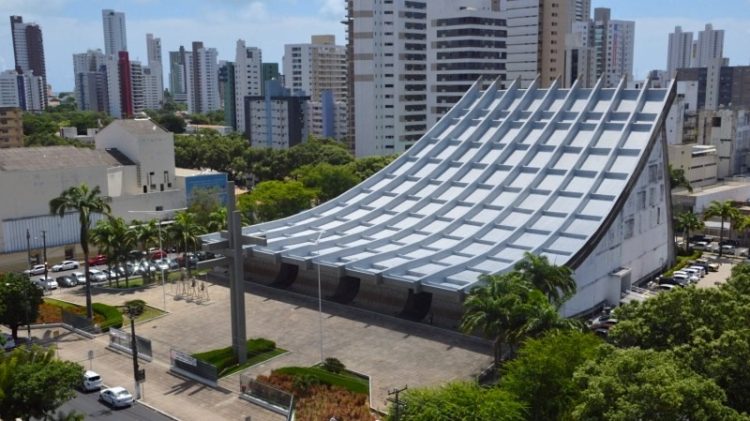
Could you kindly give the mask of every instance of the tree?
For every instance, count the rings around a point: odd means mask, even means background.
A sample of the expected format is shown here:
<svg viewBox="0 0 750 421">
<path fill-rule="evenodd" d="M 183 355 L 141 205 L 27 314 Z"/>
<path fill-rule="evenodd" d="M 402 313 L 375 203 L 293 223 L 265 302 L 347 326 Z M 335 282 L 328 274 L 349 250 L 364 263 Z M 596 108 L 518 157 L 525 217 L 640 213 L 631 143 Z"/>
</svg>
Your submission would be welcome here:
<svg viewBox="0 0 750 421">
<path fill-rule="evenodd" d="M 140 250 L 145 252 L 149 250 L 149 246 L 158 244 L 159 234 L 159 222 L 153 219 L 145 223 L 134 224 L 134 234 L 136 243 L 140 248 Z"/>
<path fill-rule="evenodd" d="M 392 162 L 398 155 L 390 155 L 388 156 L 373 156 L 360 158 L 347 164 L 346 165 L 347 170 L 352 173 L 358 178 L 360 182 L 370 177 Z"/>
<path fill-rule="evenodd" d="M 84 370 L 82 366 L 72 362 L 57 360 L 54 356 L 55 352 L 53 348 L 45 349 L 36 346 L 31 348 L 17 348 L 11 353 L 0 353 L 0 418 L 7 420 L 20 419 L 44 418 L 53 415 L 57 408 L 75 395 L 73 388 L 81 382 Z"/>
<path fill-rule="evenodd" d="M 67 211 L 78 212 L 80 229 L 80 243 L 84 256 L 84 261 L 87 316 L 89 320 L 93 320 L 93 314 L 91 294 L 91 288 L 89 272 L 89 233 L 91 226 L 91 215 L 94 213 L 109 215 L 111 211 L 108 198 L 101 196 L 101 191 L 98 185 L 91 190 L 85 183 L 78 186 L 71 187 L 62 192 L 60 196 L 50 201 L 50 212 L 54 215 L 59 215 L 62 219 Z"/>
<path fill-rule="evenodd" d="M 311 207 L 312 201 L 316 194 L 298 181 L 267 181 L 259 184 L 248 194 L 243 195 L 238 198 L 238 209 L 249 216 L 252 222 L 264 222 L 283 218 L 298 213 Z"/>
<path fill-rule="evenodd" d="M 106 219 L 99 220 L 90 232 L 90 242 L 97 246 L 100 254 L 101 253 L 108 256 L 107 263 L 108 268 L 110 271 L 114 262 L 113 254 L 114 256 L 113 250 L 116 245 L 117 240 L 113 231 L 114 231 L 109 219 L 105 218 Z M 111 279 L 109 276 L 108 281 L 111 287 Z"/>
<path fill-rule="evenodd" d="M 170 232 L 173 238 L 180 244 L 183 249 L 183 259 L 189 275 L 191 268 L 187 258 L 187 254 L 191 247 L 195 249 L 199 242 L 198 236 L 204 232 L 199 225 L 195 222 L 195 218 L 193 214 L 186 211 L 176 213 L 174 221 L 169 227 Z"/>
<path fill-rule="evenodd" d="M 571 418 L 578 420 L 646 420 L 663 421 L 686 420 L 736 420 L 743 419 L 735 411 L 725 405 L 726 395 L 716 384 L 689 369 L 670 353 L 635 348 L 619 349 L 604 345 L 599 351 L 597 357 L 585 363 L 574 375 L 575 384 L 581 391 L 574 405 Z"/>
<path fill-rule="evenodd" d="M 669 169 L 671 188 L 673 190 L 677 188 L 682 187 L 686 189 L 691 193 L 693 191 L 692 187 L 686 177 L 684 169 L 676 169 L 669 165 Z"/>
<path fill-rule="evenodd" d="M 220 196 L 221 192 L 218 188 L 199 188 L 193 190 L 189 201 L 188 212 L 192 213 L 197 224 L 204 228 L 208 227 L 210 219 L 212 213 L 215 212 L 221 208 Z"/>
<path fill-rule="evenodd" d="M 572 403 L 577 395 L 577 390 L 573 381 L 573 374 L 578 367 L 595 356 L 596 350 L 604 343 L 591 333 L 568 331 L 547 334 L 538 339 L 527 339 L 520 348 L 517 358 L 505 364 L 499 387 L 517 398 L 525 406 L 526 420 L 559 420 L 570 411 Z"/>
<path fill-rule="evenodd" d="M 712 201 L 704 212 L 704 220 L 714 217 L 719 217 L 721 221 L 719 249 L 719 257 L 721 257 L 723 253 L 723 248 L 722 248 L 724 237 L 724 227 L 726 221 L 731 221 L 732 224 L 740 218 L 739 210 L 736 208 L 731 200 L 721 202 L 719 201 Z"/>
<path fill-rule="evenodd" d="M 456 420 L 469 421 L 519 421 L 524 420 L 522 404 L 514 399 L 512 395 L 502 390 L 495 388 L 483 388 L 475 384 L 466 382 L 455 382 L 438 388 L 408 389 L 403 396 L 402 405 L 398 408 L 392 403 L 387 420 L 400 421 L 452 421 Z"/>
<path fill-rule="evenodd" d="M 677 216 L 676 223 L 677 229 L 683 231 L 684 236 L 685 248 L 686 253 L 690 253 L 689 243 L 690 233 L 699 230 L 703 229 L 705 224 L 699 219 L 697 215 L 690 211 L 687 211 L 682 213 Z"/>
<path fill-rule="evenodd" d="M 107 262 L 109 268 L 116 267 L 127 263 L 130 259 L 130 251 L 136 247 L 137 241 L 137 234 L 135 230 L 131 229 L 122 218 L 109 217 L 99 221 L 92 231 L 91 236 L 93 241 L 100 246 L 100 250 L 104 250 L 108 257 Z M 129 284 L 129 273 L 125 270 L 125 276 L 126 288 Z M 116 275 L 116 282 L 119 287 L 119 275 Z"/>
<path fill-rule="evenodd" d="M 226 207 L 220 207 L 214 211 L 209 214 L 207 228 L 207 232 L 214 232 L 226 230 L 228 229 L 227 216 L 228 211 Z"/>
<path fill-rule="evenodd" d="M 8 326 L 11 330 L 13 339 L 18 340 L 18 328 L 22 325 L 27 325 L 34 322 L 38 316 L 38 309 L 43 300 L 43 292 L 23 276 L 13 273 L 0 274 L 0 323 Z"/>
<path fill-rule="evenodd" d="M 572 276 L 572 272 L 568 267 L 552 265 L 545 256 L 525 252 L 523 259 L 514 265 L 514 270 L 518 272 L 533 286 L 543 292 L 548 296 L 550 302 L 554 304 L 558 307 L 564 302 L 574 295 L 576 290 L 576 283 Z"/>
<path fill-rule="evenodd" d="M 325 202 L 338 196 L 355 186 L 360 181 L 355 174 L 351 173 L 347 166 L 340 165 L 336 166 L 326 163 L 321 163 L 316 165 L 308 165 L 300 168 L 294 171 L 293 176 L 303 183 L 305 187 L 315 190 L 319 202 Z"/>
</svg>

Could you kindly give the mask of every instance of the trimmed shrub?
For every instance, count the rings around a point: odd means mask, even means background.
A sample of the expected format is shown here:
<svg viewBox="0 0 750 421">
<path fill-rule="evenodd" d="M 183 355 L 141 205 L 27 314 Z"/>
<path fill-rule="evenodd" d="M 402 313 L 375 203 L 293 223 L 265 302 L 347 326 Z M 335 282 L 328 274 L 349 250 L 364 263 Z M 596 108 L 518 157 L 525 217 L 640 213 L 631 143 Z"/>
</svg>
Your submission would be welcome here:
<svg viewBox="0 0 750 421">
<path fill-rule="evenodd" d="M 93 303 L 92 305 L 93 311 L 97 314 L 101 315 L 105 320 L 100 324 L 100 328 L 103 332 L 108 331 L 110 327 L 121 328 L 123 324 L 123 317 L 120 311 L 115 307 L 100 303 Z"/>
<path fill-rule="evenodd" d="M 323 368 L 328 371 L 334 373 L 340 373 L 346 369 L 345 365 L 339 360 L 335 358 L 326 358 L 322 365 Z"/>
</svg>

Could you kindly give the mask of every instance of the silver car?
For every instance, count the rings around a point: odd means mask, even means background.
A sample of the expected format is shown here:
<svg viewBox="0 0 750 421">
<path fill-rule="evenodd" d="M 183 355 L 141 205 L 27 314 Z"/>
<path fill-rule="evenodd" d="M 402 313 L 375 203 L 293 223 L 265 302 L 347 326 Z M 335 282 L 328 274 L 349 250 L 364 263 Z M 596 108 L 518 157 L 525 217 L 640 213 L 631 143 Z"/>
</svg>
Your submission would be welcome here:
<svg viewBox="0 0 750 421">
<path fill-rule="evenodd" d="M 124 407 L 132 405 L 133 401 L 134 401 L 133 397 L 125 388 L 117 386 L 118 387 L 113 387 L 102 390 L 99 395 L 99 399 L 109 405 L 113 407 Z"/>
</svg>

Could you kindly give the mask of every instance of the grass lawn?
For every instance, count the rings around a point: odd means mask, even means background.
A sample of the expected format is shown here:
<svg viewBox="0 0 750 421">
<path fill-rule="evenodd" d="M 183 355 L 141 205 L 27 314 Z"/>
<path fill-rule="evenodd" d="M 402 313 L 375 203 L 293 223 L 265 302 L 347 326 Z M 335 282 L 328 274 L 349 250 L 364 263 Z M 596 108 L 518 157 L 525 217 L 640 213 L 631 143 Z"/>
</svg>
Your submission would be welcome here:
<svg viewBox="0 0 750 421">
<path fill-rule="evenodd" d="M 247 341 L 247 362 L 241 365 L 237 364 L 237 361 L 233 354 L 232 346 L 228 347 L 199 353 L 191 355 L 195 358 L 216 366 L 219 377 L 223 377 L 287 352 L 287 351 L 276 347 L 274 342 L 261 338 L 251 339 Z"/>
<path fill-rule="evenodd" d="M 334 373 L 326 370 L 321 367 L 316 366 L 314 367 L 285 367 L 273 371 L 275 373 L 291 375 L 296 377 L 309 376 L 315 378 L 324 384 L 341 387 L 352 392 L 365 394 L 369 393 L 369 384 L 367 379 L 347 371 L 346 370 L 339 373 Z"/>
<path fill-rule="evenodd" d="M 136 318 L 136 323 L 145 322 L 165 314 L 167 314 L 167 312 L 161 310 L 150 306 L 146 305 L 142 314 Z M 118 306 L 117 308 L 124 313 L 126 312 L 125 306 Z"/>
</svg>

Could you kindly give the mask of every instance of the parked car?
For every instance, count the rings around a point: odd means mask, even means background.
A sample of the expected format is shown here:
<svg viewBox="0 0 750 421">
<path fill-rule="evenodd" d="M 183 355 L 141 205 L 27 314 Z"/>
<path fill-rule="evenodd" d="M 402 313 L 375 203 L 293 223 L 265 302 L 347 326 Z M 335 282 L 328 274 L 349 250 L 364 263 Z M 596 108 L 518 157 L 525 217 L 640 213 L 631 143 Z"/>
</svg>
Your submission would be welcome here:
<svg viewBox="0 0 750 421">
<path fill-rule="evenodd" d="M 688 279 L 686 278 L 688 277 L 667 277 L 659 279 L 659 284 L 668 284 L 680 286 L 687 286 L 690 284 Z"/>
<path fill-rule="evenodd" d="M 90 280 L 92 283 L 97 282 L 103 282 L 107 281 L 107 276 L 103 271 L 95 269 L 90 269 L 89 272 L 89 276 Z"/>
<path fill-rule="evenodd" d="M 697 283 L 699 279 L 696 276 L 688 274 L 688 273 L 680 271 L 677 271 L 673 273 L 673 278 L 679 282 L 680 284 Z"/>
<path fill-rule="evenodd" d="M 11 335 L 1 332 L 0 333 L 0 345 L 5 351 L 9 351 L 15 348 L 17 346 L 16 345 L 15 341 Z"/>
<path fill-rule="evenodd" d="M 133 401 L 134 401 L 133 397 L 125 388 L 117 386 L 101 390 L 99 395 L 99 399 L 105 403 L 113 407 L 124 407 L 132 405 Z"/>
<path fill-rule="evenodd" d="M 85 276 L 82 272 L 74 272 L 70 275 L 75 278 L 79 286 L 80 285 L 84 285 L 86 281 Z"/>
<path fill-rule="evenodd" d="M 51 267 L 53 272 L 57 272 L 67 270 L 79 269 L 79 263 L 75 261 L 70 260 L 66 260 L 62 262 Z"/>
<path fill-rule="evenodd" d="M 107 256 L 101 254 L 96 256 L 89 258 L 89 265 L 91 266 L 104 265 L 106 264 L 108 259 Z"/>
<path fill-rule="evenodd" d="M 58 284 L 55 279 L 50 278 L 46 278 L 42 277 L 37 279 L 33 281 L 34 284 L 41 289 L 46 290 L 48 290 L 57 289 L 59 285 Z"/>
<path fill-rule="evenodd" d="M 728 255 L 734 255 L 736 250 L 735 246 L 728 244 L 726 244 L 721 246 L 722 253 Z"/>
<path fill-rule="evenodd" d="M 83 375 L 81 387 L 83 391 L 89 392 L 93 391 L 100 390 L 103 384 L 102 382 L 102 378 L 99 374 L 95 372 L 90 370 L 86 370 Z"/>
<path fill-rule="evenodd" d="M 659 292 L 671 291 L 675 289 L 680 287 L 675 285 L 669 284 L 660 284 L 656 286 L 656 291 Z"/>
<path fill-rule="evenodd" d="M 55 279 L 59 286 L 62 287 L 73 287 L 78 285 L 78 283 L 77 279 L 70 275 L 65 275 L 67 276 L 62 276 L 58 277 Z"/>
<path fill-rule="evenodd" d="M 180 267 L 185 267 L 185 260 L 187 259 L 188 264 L 190 268 L 196 268 L 199 260 L 198 259 L 193 253 L 187 253 L 187 255 L 181 255 L 177 257 L 177 261 Z"/>
<path fill-rule="evenodd" d="M 42 264 L 39 264 L 35 265 L 30 269 L 24 271 L 23 273 L 29 275 L 39 275 L 44 274 L 46 265 Z"/>
<path fill-rule="evenodd" d="M 703 274 L 701 270 L 695 268 L 687 267 L 688 268 L 683 268 L 682 270 L 690 275 L 694 276 L 699 279 L 701 278 Z"/>
<path fill-rule="evenodd" d="M 588 326 L 593 330 L 600 329 L 608 329 L 618 323 L 618 320 L 611 315 L 602 315 L 592 319 L 588 322 Z"/>
<path fill-rule="evenodd" d="M 167 253 L 166 252 L 162 250 L 157 249 L 150 253 L 150 258 L 152 261 L 155 260 L 163 259 L 167 257 Z"/>
<path fill-rule="evenodd" d="M 699 272 L 701 278 L 706 276 L 707 272 L 707 268 L 702 265 L 698 264 L 696 264 L 688 267 L 688 269 L 693 269 Z"/>
<path fill-rule="evenodd" d="M 167 259 L 162 259 L 158 260 L 155 260 L 153 263 L 156 268 L 161 271 L 165 271 L 170 269 L 169 263 L 168 263 Z"/>
<path fill-rule="evenodd" d="M 143 251 L 137 250 L 133 250 L 129 252 L 129 260 L 140 260 L 146 257 L 147 253 Z"/>
<path fill-rule="evenodd" d="M 210 260 L 217 258 L 213 252 L 205 251 L 199 251 L 195 253 L 195 255 L 199 261 Z"/>
</svg>

